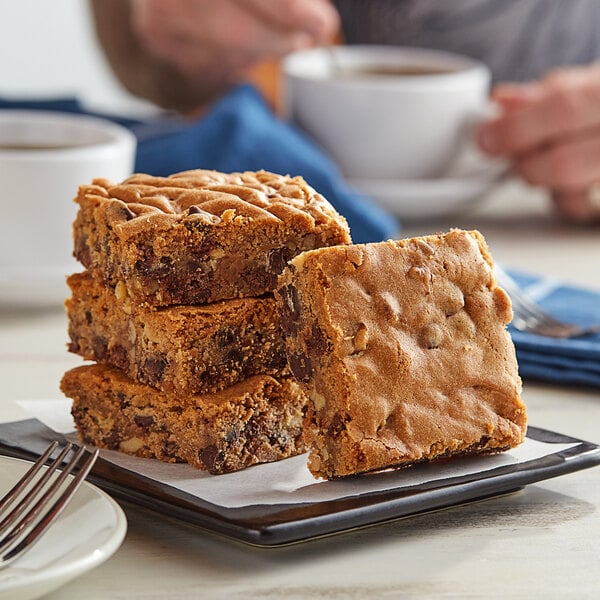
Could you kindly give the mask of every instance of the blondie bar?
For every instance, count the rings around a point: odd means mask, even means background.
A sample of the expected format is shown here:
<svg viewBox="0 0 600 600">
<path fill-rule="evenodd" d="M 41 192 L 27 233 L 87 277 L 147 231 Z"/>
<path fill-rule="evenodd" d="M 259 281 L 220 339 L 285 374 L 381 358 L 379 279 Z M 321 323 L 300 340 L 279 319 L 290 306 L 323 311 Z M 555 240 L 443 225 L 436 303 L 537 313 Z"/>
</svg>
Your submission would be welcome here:
<svg viewBox="0 0 600 600">
<path fill-rule="evenodd" d="M 397 241 L 313 250 L 294 258 L 281 276 L 278 292 L 291 369 L 310 395 L 306 434 L 311 450 L 308 467 L 316 477 L 332 478 L 455 455 L 505 450 L 522 442 L 526 428 L 526 408 L 520 397 L 520 384 L 514 348 L 505 326 L 512 317 L 510 299 L 496 284 L 491 257 L 482 235 L 454 229 L 450 233 Z"/>
<path fill-rule="evenodd" d="M 260 374 L 281 375 L 286 369 L 286 357 L 278 310 L 272 294 L 257 298 L 233 299 L 202 306 L 178 306 L 155 309 L 132 304 L 123 292 L 104 285 L 88 272 L 71 275 L 67 280 L 73 294 L 66 304 L 69 322 L 70 350 L 86 359 L 111 364 L 124 370 L 131 378 L 162 390 L 186 394 L 217 391 L 252 375 Z"/>
<path fill-rule="evenodd" d="M 213 171 L 195 170 L 164 177 L 137 174 L 116 185 L 100 178 L 80 188 L 76 199 L 79 209 L 74 226 L 75 257 L 88 269 L 97 274 L 110 286 L 119 286 L 135 303 L 156 306 L 209 303 L 224 299 L 257 296 L 273 291 L 278 276 L 289 259 L 305 250 L 351 242 L 348 225 L 323 196 L 307 185 L 303 178 L 278 175 L 263 171 L 226 174 Z"/>
<path fill-rule="evenodd" d="M 253 376 L 218 393 L 185 397 L 161 392 L 153 388 L 133 381 L 117 368 L 101 365 L 86 365 L 67 371 L 61 382 L 62 391 L 73 400 L 72 413 L 82 440 L 86 443 L 142 457 L 150 457 L 169 462 L 185 462 L 215 475 L 235 471 L 257 464 L 279 460 L 305 451 L 302 423 L 307 398 L 292 378 L 275 379 L 269 376 Z"/>
</svg>

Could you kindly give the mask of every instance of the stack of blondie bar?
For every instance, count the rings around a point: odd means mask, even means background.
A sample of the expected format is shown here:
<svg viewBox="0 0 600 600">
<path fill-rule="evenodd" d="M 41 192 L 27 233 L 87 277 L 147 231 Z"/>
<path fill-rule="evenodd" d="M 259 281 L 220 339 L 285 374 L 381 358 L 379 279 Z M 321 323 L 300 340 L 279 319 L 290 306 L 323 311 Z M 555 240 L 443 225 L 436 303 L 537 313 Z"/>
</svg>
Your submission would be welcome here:
<svg viewBox="0 0 600 600">
<path fill-rule="evenodd" d="M 280 319 L 273 293 L 280 273 L 291 258 L 309 249 L 351 243 L 346 221 L 303 180 L 262 171 L 230 174 L 198 170 L 162 177 L 138 174 L 117 185 L 100 179 L 80 188 L 78 196 L 79 211 L 74 226 L 75 256 L 87 270 L 69 277 L 72 296 L 66 303 L 69 320 L 70 350 L 93 362 L 66 372 L 60 387 L 73 401 L 72 412 L 80 435 L 86 443 L 170 462 L 186 462 L 215 474 L 228 472 L 298 454 L 306 450 L 302 425 L 307 397 L 288 371 Z"/>
</svg>

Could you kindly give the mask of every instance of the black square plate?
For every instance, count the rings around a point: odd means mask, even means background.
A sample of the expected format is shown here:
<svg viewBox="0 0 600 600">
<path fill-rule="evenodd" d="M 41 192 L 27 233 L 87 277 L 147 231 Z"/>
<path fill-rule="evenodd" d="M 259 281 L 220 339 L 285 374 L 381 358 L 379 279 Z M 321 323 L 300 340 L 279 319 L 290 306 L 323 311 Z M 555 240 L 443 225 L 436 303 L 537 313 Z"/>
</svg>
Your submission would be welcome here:
<svg viewBox="0 0 600 600">
<path fill-rule="evenodd" d="M 281 504 L 258 504 L 235 507 L 221 506 L 117 465 L 100 457 L 88 480 L 113 496 L 249 544 L 271 547 L 304 541 L 318 537 L 481 499 L 513 491 L 526 485 L 600 464 L 600 446 L 571 437 L 530 426 L 527 433 L 527 438 L 550 445 L 545 456 L 461 475 L 442 476 L 416 484 L 402 485 L 402 480 L 389 471 L 368 475 L 376 485 L 372 491 L 365 485 L 363 493 L 321 501 L 288 502 Z M 34 418 L 0 425 L 0 454 L 29 459 L 39 456 L 51 440 L 63 438 Z M 559 447 L 554 451 L 551 444 L 570 444 L 570 448 Z M 386 477 L 390 477 L 390 486 L 382 485 Z M 451 465 L 463 458 L 453 458 Z"/>
</svg>

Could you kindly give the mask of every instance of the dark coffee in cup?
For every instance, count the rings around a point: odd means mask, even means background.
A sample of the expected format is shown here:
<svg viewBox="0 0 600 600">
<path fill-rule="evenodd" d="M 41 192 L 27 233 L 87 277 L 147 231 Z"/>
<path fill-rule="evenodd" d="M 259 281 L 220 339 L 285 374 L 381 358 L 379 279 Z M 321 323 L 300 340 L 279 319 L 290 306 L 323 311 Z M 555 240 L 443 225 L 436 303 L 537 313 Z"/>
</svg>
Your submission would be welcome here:
<svg viewBox="0 0 600 600">
<path fill-rule="evenodd" d="M 48 151 L 63 150 L 87 146 L 83 143 L 67 143 L 63 144 L 59 143 L 6 143 L 0 142 L 0 152 L 9 152 Z"/>
<path fill-rule="evenodd" d="M 416 65 L 354 65 L 351 67 L 339 67 L 335 72 L 335 77 L 346 78 L 376 77 L 385 76 L 394 77 L 442 75 L 454 72 L 454 70 L 442 68 L 434 66 Z"/>
</svg>

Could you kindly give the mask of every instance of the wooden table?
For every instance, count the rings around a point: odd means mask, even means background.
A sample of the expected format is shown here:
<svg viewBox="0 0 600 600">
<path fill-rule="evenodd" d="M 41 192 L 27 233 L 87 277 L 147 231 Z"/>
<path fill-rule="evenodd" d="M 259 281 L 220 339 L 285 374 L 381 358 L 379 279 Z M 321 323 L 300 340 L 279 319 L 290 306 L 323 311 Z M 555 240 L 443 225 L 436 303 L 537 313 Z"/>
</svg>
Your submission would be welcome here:
<svg viewBox="0 0 600 600">
<path fill-rule="evenodd" d="M 593 468 L 532 485 L 514 494 L 281 549 L 257 549 L 232 542 L 126 504 L 129 530 L 122 547 L 106 562 L 48 597 L 57 600 L 132 600 L 205 598 L 218 599 L 287 598 L 291 599 L 442 598 L 462 599 L 553 598 L 596 599 L 600 597 L 600 468 Z M 486 237 L 496 259 L 508 266 L 531 270 L 600 289 L 600 230 L 567 227 L 548 215 L 543 196 L 510 182 L 494 193 L 481 208 L 467 216 L 405 226 L 404 235 L 444 230 L 451 226 L 480 229 Z M 66 352 L 66 321 L 61 309 L 42 313 L 0 312 L 0 422 L 26 417 L 14 400 L 61 398 L 57 385 L 63 372 L 81 361 Z M 600 390 L 564 388 L 525 382 L 524 393 L 532 424 L 600 443 Z"/>
</svg>

